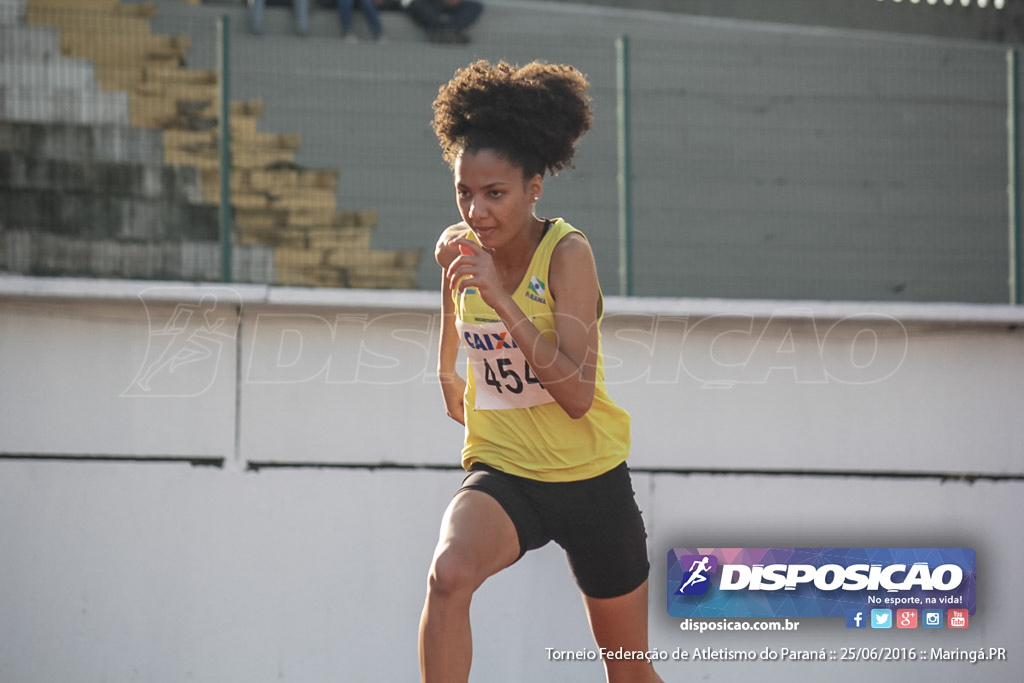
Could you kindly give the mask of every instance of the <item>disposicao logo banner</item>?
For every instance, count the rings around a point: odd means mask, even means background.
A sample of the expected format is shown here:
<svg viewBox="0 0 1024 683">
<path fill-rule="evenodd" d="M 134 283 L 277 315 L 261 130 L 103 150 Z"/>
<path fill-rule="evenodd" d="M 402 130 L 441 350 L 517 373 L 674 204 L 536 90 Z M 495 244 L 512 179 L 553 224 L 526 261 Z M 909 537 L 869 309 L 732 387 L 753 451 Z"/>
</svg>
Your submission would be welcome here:
<svg viewBox="0 0 1024 683">
<path fill-rule="evenodd" d="M 848 610 L 883 608 L 966 609 L 972 616 L 975 612 L 976 560 L 973 549 L 965 548 L 675 548 L 668 552 L 667 583 L 668 614 L 674 617 L 844 617 Z"/>
</svg>

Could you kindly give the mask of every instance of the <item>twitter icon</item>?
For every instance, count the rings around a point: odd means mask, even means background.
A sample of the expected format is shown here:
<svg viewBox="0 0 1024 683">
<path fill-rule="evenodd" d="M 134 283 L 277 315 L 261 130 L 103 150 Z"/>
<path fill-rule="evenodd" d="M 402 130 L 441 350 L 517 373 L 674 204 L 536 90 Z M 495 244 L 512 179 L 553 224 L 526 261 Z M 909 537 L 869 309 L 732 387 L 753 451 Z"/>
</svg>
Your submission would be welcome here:
<svg viewBox="0 0 1024 683">
<path fill-rule="evenodd" d="M 889 609 L 871 609 L 871 627 L 875 629 L 892 629 L 892 611 Z"/>
</svg>

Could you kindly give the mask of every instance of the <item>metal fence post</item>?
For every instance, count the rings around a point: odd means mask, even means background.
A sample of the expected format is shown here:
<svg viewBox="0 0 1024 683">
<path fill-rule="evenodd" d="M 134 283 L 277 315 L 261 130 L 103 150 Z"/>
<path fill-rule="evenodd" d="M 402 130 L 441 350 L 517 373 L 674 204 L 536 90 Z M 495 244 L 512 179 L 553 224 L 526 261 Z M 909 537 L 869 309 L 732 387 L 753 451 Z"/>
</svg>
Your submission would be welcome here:
<svg viewBox="0 0 1024 683">
<path fill-rule="evenodd" d="M 1011 305 L 1018 305 L 1022 303 L 1021 288 L 1021 229 L 1020 200 L 1021 196 L 1019 127 L 1020 123 L 1019 106 L 1019 52 L 1011 47 L 1006 53 L 1007 65 L 1008 188 L 1009 237 L 1008 235 L 1009 268 L 1008 272 L 1009 298 Z"/>
<path fill-rule="evenodd" d="M 219 159 L 220 205 L 219 221 L 220 225 L 221 263 L 222 280 L 226 283 L 232 282 L 232 240 L 231 195 L 230 179 L 231 171 L 230 136 L 230 48 L 229 37 L 230 21 L 228 16 L 222 16 L 217 23 L 218 45 L 219 101 Z"/>
<path fill-rule="evenodd" d="M 617 102 L 616 107 L 617 129 L 617 159 L 619 258 L 619 294 L 627 296 L 633 295 L 632 255 L 632 206 L 631 189 L 632 181 L 631 158 L 630 123 L 629 41 L 628 35 L 621 35 L 616 41 L 616 82 Z"/>
</svg>

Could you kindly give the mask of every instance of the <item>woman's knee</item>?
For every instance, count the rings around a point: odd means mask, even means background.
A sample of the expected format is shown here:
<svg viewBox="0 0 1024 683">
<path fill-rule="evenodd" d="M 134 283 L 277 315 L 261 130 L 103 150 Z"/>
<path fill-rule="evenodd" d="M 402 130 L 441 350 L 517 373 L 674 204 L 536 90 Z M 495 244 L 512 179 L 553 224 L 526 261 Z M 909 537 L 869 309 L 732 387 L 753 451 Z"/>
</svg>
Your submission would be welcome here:
<svg viewBox="0 0 1024 683">
<path fill-rule="evenodd" d="M 481 576 L 476 564 L 470 554 L 462 551 L 456 546 L 448 545 L 437 553 L 432 564 L 428 578 L 428 590 L 433 596 L 450 598 L 461 597 L 469 598 L 486 576 Z"/>
</svg>

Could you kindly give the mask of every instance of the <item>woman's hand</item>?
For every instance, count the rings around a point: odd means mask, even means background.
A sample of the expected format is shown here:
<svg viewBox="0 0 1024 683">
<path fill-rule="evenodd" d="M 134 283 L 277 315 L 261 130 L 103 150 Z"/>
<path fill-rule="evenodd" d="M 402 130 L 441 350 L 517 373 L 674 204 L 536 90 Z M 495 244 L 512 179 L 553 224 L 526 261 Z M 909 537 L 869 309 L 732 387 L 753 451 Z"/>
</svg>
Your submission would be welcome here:
<svg viewBox="0 0 1024 683">
<path fill-rule="evenodd" d="M 464 399 L 466 387 L 466 381 L 456 373 L 439 373 L 438 377 L 444 400 L 447 415 L 461 424 L 465 426 L 465 410 Z"/>
<path fill-rule="evenodd" d="M 467 383 L 456 371 L 460 342 L 456 327 L 456 318 L 451 294 L 452 284 L 448 276 L 449 268 L 459 255 L 459 247 L 455 244 L 456 239 L 466 234 L 468 227 L 461 225 L 453 225 L 444 231 L 439 239 L 435 249 L 435 258 L 443 270 L 441 294 L 442 302 L 442 322 L 440 338 L 437 375 L 442 393 L 447 415 L 461 424 L 465 425 L 465 410 L 464 397 Z"/>
<path fill-rule="evenodd" d="M 451 262 L 446 271 L 446 277 L 452 289 L 461 292 L 470 287 L 476 288 L 482 300 L 491 308 L 495 309 L 512 297 L 504 289 L 502 279 L 495 266 L 491 254 L 478 244 L 464 237 L 458 237 L 448 242 L 448 248 L 458 248 L 459 255 Z"/>
</svg>

